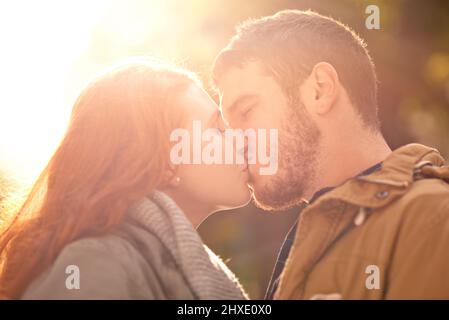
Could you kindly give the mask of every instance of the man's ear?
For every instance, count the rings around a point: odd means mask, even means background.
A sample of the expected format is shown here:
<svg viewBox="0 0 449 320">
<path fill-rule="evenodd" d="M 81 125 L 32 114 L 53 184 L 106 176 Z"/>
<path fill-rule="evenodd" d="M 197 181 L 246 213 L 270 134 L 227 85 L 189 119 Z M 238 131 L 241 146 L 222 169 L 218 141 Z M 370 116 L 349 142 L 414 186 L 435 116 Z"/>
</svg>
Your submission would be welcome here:
<svg viewBox="0 0 449 320">
<path fill-rule="evenodd" d="M 318 62 L 313 68 L 306 82 L 308 86 L 306 95 L 301 95 L 308 100 L 306 104 L 308 107 L 310 112 L 321 115 L 330 111 L 335 103 L 338 97 L 340 85 L 338 75 L 334 67 L 330 64 L 326 62 Z"/>
</svg>

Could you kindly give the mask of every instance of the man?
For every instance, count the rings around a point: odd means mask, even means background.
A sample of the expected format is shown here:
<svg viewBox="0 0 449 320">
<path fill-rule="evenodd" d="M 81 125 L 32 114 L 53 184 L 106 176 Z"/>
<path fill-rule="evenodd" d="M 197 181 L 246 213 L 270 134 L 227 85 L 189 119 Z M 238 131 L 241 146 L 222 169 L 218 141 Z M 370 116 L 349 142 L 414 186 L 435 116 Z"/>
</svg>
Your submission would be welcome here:
<svg viewBox="0 0 449 320">
<path fill-rule="evenodd" d="M 304 203 L 306 207 L 286 239 L 275 268 L 266 298 L 293 299 L 380 299 L 449 298 L 449 171 L 437 150 L 418 144 L 407 145 L 391 152 L 380 131 L 377 110 L 377 81 L 374 66 L 363 41 L 348 27 L 330 18 L 308 11 L 286 10 L 271 16 L 247 22 L 238 28 L 237 33 L 217 57 L 213 69 L 213 79 L 220 96 L 222 112 L 229 125 L 240 128 L 276 128 L 279 133 L 279 168 L 275 176 L 258 175 L 258 164 L 250 166 L 251 180 L 255 203 L 264 209 L 277 210 Z"/>
</svg>

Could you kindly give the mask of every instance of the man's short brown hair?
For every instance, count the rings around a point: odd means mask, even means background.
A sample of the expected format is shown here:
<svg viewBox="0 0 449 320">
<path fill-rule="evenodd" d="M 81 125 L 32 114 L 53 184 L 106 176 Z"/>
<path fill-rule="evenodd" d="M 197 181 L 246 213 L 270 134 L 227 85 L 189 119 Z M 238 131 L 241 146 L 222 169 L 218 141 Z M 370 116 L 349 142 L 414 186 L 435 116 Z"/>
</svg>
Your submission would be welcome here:
<svg viewBox="0 0 449 320">
<path fill-rule="evenodd" d="M 215 60 L 213 68 L 213 82 L 216 84 L 221 76 L 232 66 L 241 66 L 250 61 L 260 61 L 269 72 L 280 84 L 285 93 L 291 98 L 297 93 L 297 89 L 302 82 L 310 73 L 317 62 L 329 62 L 336 70 L 340 80 L 347 92 L 352 103 L 356 108 L 364 122 L 371 127 L 378 128 L 377 101 L 377 81 L 374 64 L 366 48 L 365 42 L 347 26 L 333 19 L 311 11 L 285 10 L 273 15 L 254 20 L 249 20 L 237 27 L 237 32 L 228 45 L 220 53 Z"/>
</svg>

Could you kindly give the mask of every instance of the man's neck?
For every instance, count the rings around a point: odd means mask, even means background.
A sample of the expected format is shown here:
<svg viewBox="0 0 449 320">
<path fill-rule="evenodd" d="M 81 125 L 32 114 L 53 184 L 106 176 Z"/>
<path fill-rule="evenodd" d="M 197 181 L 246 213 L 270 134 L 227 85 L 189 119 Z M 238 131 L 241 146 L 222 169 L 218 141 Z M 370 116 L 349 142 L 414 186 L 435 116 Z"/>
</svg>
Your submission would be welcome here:
<svg viewBox="0 0 449 320">
<path fill-rule="evenodd" d="M 356 137 L 345 141 L 345 143 L 334 144 L 330 147 L 323 146 L 321 150 L 329 150 L 323 155 L 320 168 L 316 173 L 316 183 L 313 189 L 308 192 L 306 199 L 310 199 L 316 191 L 328 187 L 334 187 L 355 176 L 382 161 L 392 152 L 383 137 L 379 134 L 375 135 L 374 134 L 362 139 Z"/>
</svg>

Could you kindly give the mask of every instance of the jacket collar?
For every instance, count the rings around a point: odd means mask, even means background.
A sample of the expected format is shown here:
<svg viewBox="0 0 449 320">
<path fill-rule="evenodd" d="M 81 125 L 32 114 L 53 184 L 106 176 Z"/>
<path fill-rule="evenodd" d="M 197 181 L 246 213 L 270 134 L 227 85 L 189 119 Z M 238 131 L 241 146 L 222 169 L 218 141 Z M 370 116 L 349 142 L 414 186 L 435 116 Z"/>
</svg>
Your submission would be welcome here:
<svg viewBox="0 0 449 320">
<path fill-rule="evenodd" d="M 420 144 L 409 144 L 396 150 L 387 157 L 384 161 L 381 169 L 369 175 L 360 176 L 350 179 L 338 187 L 324 195 L 316 201 L 316 206 L 330 200 L 339 200 L 343 202 L 361 207 L 370 208 L 378 208 L 386 205 L 393 201 L 405 193 L 413 182 L 415 172 L 420 166 L 429 164 L 439 167 L 444 164 L 444 160 L 437 150 Z"/>
<path fill-rule="evenodd" d="M 174 200 L 164 193 L 156 190 L 151 197 L 141 199 L 132 205 L 128 212 L 129 216 L 138 226 L 146 231 L 143 235 L 139 233 L 141 238 L 139 244 L 149 250 L 154 250 L 152 238 L 146 237 L 145 233 L 149 232 L 158 238 L 173 258 L 179 271 L 184 277 L 195 297 L 202 299 L 247 299 L 247 295 L 234 275 L 227 267 L 223 261 L 204 245 L 198 233 Z M 137 237 L 137 231 L 132 236 Z M 140 247 L 141 252 L 145 251 Z"/>
</svg>

